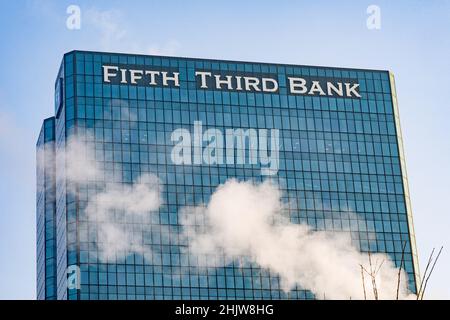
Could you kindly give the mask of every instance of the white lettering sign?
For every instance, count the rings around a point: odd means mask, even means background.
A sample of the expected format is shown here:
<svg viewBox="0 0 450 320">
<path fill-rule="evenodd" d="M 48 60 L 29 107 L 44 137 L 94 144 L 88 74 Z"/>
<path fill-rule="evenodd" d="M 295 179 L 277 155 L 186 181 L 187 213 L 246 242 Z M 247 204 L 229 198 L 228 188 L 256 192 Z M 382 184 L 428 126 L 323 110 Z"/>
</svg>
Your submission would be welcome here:
<svg viewBox="0 0 450 320">
<path fill-rule="evenodd" d="M 223 90 L 234 91 L 242 91 L 258 93 L 277 93 L 280 89 L 278 79 L 276 74 L 271 77 L 254 74 L 231 72 L 227 74 L 223 72 L 219 73 L 215 73 L 211 71 L 195 71 L 194 73 L 197 89 Z M 287 93 L 294 95 L 327 96 L 332 97 L 355 98 L 361 98 L 359 91 L 359 84 L 356 80 L 346 79 L 332 79 L 321 77 L 314 78 L 310 76 L 298 77 L 287 76 Z M 180 87 L 180 72 L 165 70 L 154 70 L 134 67 L 130 68 L 112 65 L 103 65 L 103 82 L 111 84 L 124 84 L 146 86 Z"/>
</svg>

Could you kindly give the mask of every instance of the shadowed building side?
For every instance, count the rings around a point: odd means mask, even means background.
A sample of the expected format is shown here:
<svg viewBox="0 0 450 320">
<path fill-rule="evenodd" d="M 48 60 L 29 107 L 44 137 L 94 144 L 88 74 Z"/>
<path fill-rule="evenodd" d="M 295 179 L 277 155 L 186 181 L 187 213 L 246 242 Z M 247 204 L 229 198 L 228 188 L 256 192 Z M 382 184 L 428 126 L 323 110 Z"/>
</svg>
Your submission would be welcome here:
<svg viewBox="0 0 450 320">
<path fill-rule="evenodd" d="M 42 300 L 54 300 L 57 298 L 56 287 L 57 282 L 56 277 L 56 206 L 55 197 L 56 193 L 55 174 L 55 118 L 52 117 L 44 120 L 39 136 L 36 147 L 37 153 L 37 178 L 36 211 L 37 250 L 36 254 L 37 260 L 37 299 Z"/>
</svg>

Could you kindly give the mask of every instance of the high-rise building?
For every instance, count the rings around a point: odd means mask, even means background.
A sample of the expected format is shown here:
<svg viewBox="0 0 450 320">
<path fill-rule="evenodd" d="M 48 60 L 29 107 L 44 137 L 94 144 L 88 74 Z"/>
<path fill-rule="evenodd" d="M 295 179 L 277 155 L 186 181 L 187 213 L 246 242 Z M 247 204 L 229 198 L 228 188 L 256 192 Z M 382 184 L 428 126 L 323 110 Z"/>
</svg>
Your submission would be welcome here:
<svg viewBox="0 0 450 320">
<path fill-rule="evenodd" d="M 207 203 L 217 186 L 231 178 L 259 182 L 269 179 L 275 180 L 281 189 L 291 222 L 307 224 L 315 230 L 347 232 L 358 249 L 364 252 L 385 253 L 408 273 L 409 291 L 416 292 L 419 272 L 394 78 L 388 71 L 230 61 L 95 52 L 73 51 L 64 55 L 55 86 L 55 116 L 44 121 L 37 145 L 37 294 L 40 299 L 312 299 L 315 295 L 299 286 L 287 292 L 282 289 L 277 275 L 254 264 L 242 265 L 236 263 L 199 270 L 189 258 L 179 238 L 181 208 Z M 126 216 L 127 207 L 140 207 L 123 200 L 123 194 L 138 194 L 143 190 L 132 187 L 139 180 L 149 184 L 149 193 L 154 192 L 146 174 L 158 177 L 161 201 L 148 216 Z M 204 148 L 211 142 L 210 128 L 216 142 L 223 133 L 224 140 L 213 154 Z M 114 206 L 106 206 L 98 198 L 107 190 L 112 190 Z M 178 149 L 187 139 L 189 151 Z M 73 138 L 77 141 L 78 149 L 72 150 Z"/>
</svg>

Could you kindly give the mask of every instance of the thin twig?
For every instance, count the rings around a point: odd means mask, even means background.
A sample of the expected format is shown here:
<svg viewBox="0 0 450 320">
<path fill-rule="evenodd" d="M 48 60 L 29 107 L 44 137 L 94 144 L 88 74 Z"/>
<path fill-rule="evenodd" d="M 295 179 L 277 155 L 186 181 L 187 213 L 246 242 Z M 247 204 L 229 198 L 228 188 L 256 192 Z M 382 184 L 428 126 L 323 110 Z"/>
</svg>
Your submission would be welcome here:
<svg viewBox="0 0 450 320">
<path fill-rule="evenodd" d="M 371 254 L 370 251 L 368 253 L 370 269 L 370 274 L 372 279 L 372 283 L 374 295 L 374 299 L 377 300 L 378 300 L 378 294 L 377 290 L 376 281 L 374 273 L 374 270 L 372 266 Z"/>
<path fill-rule="evenodd" d="M 424 273 L 422 279 L 417 295 L 417 298 L 415 299 L 419 300 L 421 295 L 422 289 L 424 283 L 423 279 L 426 277 L 428 269 L 432 261 L 433 256 L 434 254 L 435 248 L 433 248 L 428 260 Z"/>
<path fill-rule="evenodd" d="M 426 279 L 423 289 L 421 297 L 421 300 L 423 300 L 423 298 L 428 281 L 433 271 L 436 264 L 443 249 L 443 247 L 442 245 L 435 260 L 434 261 L 433 265 Z"/>
<path fill-rule="evenodd" d="M 361 271 L 362 282 L 364 294 L 364 300 L 367 300 L 366 293 L 365 283 L 364 272 L 364 268 L 360 263 Z"/>
<path fill-rule="evenodd" d="M 385 259 L 383 259 L 380 264 L 378 268 L 375 273 L 375 277 L 376 276 L 383 265 L 385 261 Z"/>
<path fill-rule="evenodd" d="M 404 260 L 404 255 L 407 242 L 405 240 L 402 248 L 402 252 L 401 261 L 398 273 L 397 289 L 396 296 L 396 300 L 399 300 L 399 294 L 401 278 L 401 271 L 403 266 Z"/>
</svg>

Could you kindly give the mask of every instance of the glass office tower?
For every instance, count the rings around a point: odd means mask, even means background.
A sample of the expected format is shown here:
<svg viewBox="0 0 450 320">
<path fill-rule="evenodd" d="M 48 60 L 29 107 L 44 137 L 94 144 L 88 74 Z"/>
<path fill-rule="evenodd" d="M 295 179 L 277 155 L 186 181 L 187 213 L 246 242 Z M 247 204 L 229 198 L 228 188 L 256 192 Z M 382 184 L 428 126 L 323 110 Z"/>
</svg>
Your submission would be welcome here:
<svg viewBox="0 0 450 320">
<path fill-rule="evenodd" d="M 398 267 L 401 261 L 402 244 L 406 242 L 404 267 L 409 277 L 409 290 L 416 292 L 419 279 L 414 232 L 393 74 L 386 71 L 228 61 L 126 54 L 73 51 L 64 55 L 55 86 L 55 118 L 45 119 L 38 143 L 38 149 L 45 147 L 45 157 L 38 161 L 37 227 L 38 231 L 38 299 L 81 299 L 314 299 L 313 293 L 298 287 L 288 292 L 281 290 L 278 276 L 255 265 L 231 264 L 201 271 L 191 265 L 181 243 L 174 240 L 179 232 L 179 212 L 182 207 L 205 204 L 218 185 L 230 179 L 261 181 L 274 178 L 284 193 L 283 200 L 290 204 L 289 215 L 292 222 L 309 224 L 313 229 L 348 232 L 360 251 L 387 253 Z M 104 260 L 98 252 L 99 231 L 84 214 L 90 200 L 108 183 L 130 185 L 144 173 L 156 174 L 161 182 L 162 203 L 155 217 L 144 223 L 126 221 L 130 228 L 141 234 L 142 245 L 151 248 L 153 257 L 131 251 L 122 256 Z M 200 122 L 204 129 L 213 128 L 223 131 L 230 128 L 279 130 L 279 161 L 277 170 L 269 175 L 262 174 L 262 163 L 207 164 L 194 162 L 173 163 L 171 155 L 174 145 L 170 135 L 179 127 L 194 132 L 194 124 Z M 74 181 L 68 178 L 66 150 L 69 139 L 76 135 L 93 148 L 92 160 L 102 168 L 101 180 Z"/>
</svg>

